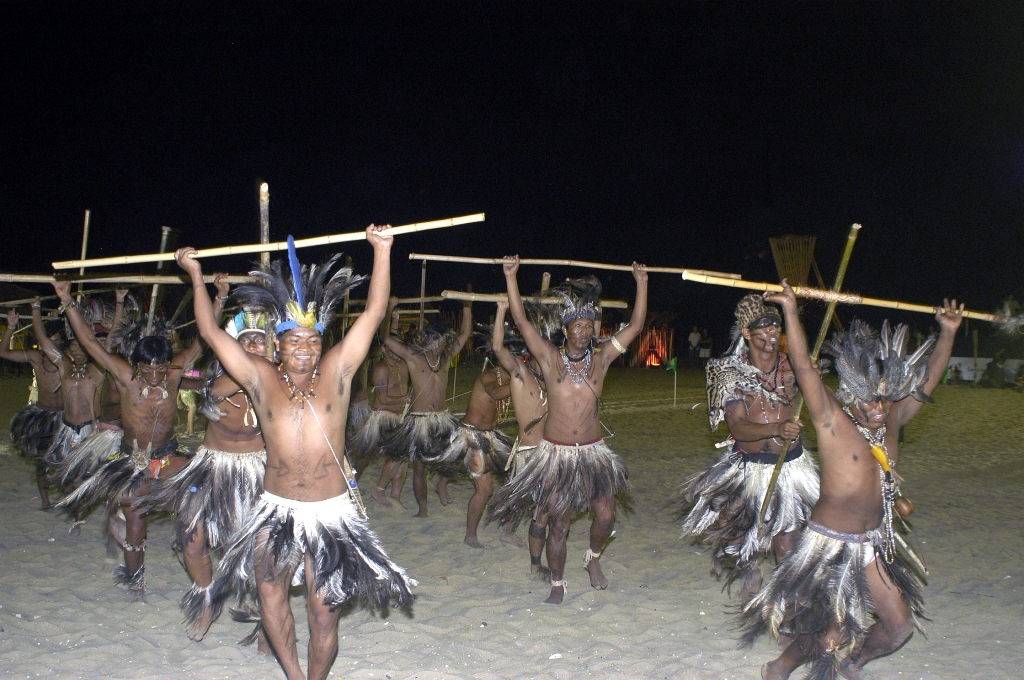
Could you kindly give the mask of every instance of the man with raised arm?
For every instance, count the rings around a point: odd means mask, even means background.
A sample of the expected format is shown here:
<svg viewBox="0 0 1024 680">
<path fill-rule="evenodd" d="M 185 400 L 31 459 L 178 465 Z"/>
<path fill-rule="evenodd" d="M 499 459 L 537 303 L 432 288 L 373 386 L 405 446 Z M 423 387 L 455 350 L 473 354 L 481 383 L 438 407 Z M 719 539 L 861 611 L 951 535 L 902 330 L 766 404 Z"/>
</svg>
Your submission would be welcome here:
<svg viewBox="0 0 1024 680">
<path fill-rule="evenodd" d="M 120 396 L 123 431 L 117 456 L 106 463 L 58 505 L 76 520 L 86 514 L 99 502 L 108 498 L 121 504 L 126 521 L 123 564 L 115 568 L 114 581 L 127 585 L 135 597 L 142 598 L 145 589 L 144 564 L 147 530 L 146 514 L 136 503 L 149 492 L 151 479 L 172 474 L 187 463 L 188 459 L 179 453 L 174 431 L 178 389 L 183 373 L 182 366 L 192 362 L 202 349 L 198 340 L 177 355 L 173 355 L 170 340 L 163 334 L 144 335 L 145 319 L 140 319 L 133 332 L 126 333 L 123 339 L 134 345 L 129 353 L 130 362 L 107 351 L 96 338 L 92 329 L 74 303 L 68 282 L 54 282 L 54 288 L 62 304 L 61 309 L 80 343 L 99 365 L 108 371 Z"/>
<path fill-rule="evenodd" d="M 390 333 L 385 340 L 386 347 L 406 363 L 412 385 L 412 396 L 410 410 L 400 427 L 389 432 L 381 441 L 385 455 L 395 460 L 412 461 L 414 470 L 413 483 L 418 509 L 416 517 L 426 517 L 428 513 L 426 482 L 427 461 L 441 455 L 459 421 L 448 411 L 445 399 L 451 358 L 462 350 L 472 331 L 472 316 L 470 303 L 466 303 L 463 309 L 461 325 L 458 336 L 441 321 L 432 322 L 418 334 L 413 342 L 406 344 Z M 446 478 L 442 475 L 437 488 L 442 504 L 447 506 L 452 500 L 445 488 Z"/>
<path fill-rule="evenodd" d="M 41 350 L 13 350 L 10 345 L 19 317 L 14 309 L 8 312 L 6 330 L 0 342 L 0 358 L 19 363 L 29 363 L 35 373 L 37 389 L 37 401 L 29 403 L 17 411 L 11 420 L 10 429 L 12 439 L 18 451 L 35 463 L 35 476 L 42 510 L 50 509 L 48 467 L 44 458 L 62 421 L 63 400 L 60 394 L 60 370 L 53 360 Z M 37 339 L 48 337 L 51 343 L 56 344 L 62 336 L 57 331 L 49 337 L 44 329 L 41 316 L 41 306 L 38 300 L 32 303 L 32 323 Z"/>
<path fill-rule="evenodd" d="M 682 526 L 685 533 L 703 539 L 711 546 L 713 573 L 726 576 L 726 588 L 738 579 L 742 586 L 742 603 L 749 601 L 761 587 L 760 559 L 773 553 L 776 563 L 781 562 L 805 524 L 818 495 L 818 469 L 810 455 L 804 455 L 799 424 L 792 422 L 798 390 L 788 356 L 778 348 L 782 319 L 775 305 L 766 304 L 761 294 L 743 296 L 736 308 L 732 347 L 722 358 L 709 360 L 706 368 L 709 420 L 713 431 L 725 420 L 731 432 L 722 455 L 688 483 L 684 499 L 688 514 Z M 784 443 L 791 441 L 763 527 L 759 520 L 760 509 Z"/>
<path fill-rule="evenodd" d="M 301 267 L 289 237 L 289 275 L 286 280 L 280 260 L 252 273 L 258 285 L 239 285 L 233 295 L 243 308 L 263 308 L 276 324 L 275 344 L 281 362 L 276 365 L 250 353 L 218 326 L 193 248 L 178 249 L 175 260 L 192 278 L 197 327 L 224 367 L 250 397 L 264 436 L 267 458 L 264 491 L 226 550 L 211 596 L 214 613 L 231 595 L 255 586 L 262 618 L 261 625 L 288 679 L 304 678 L 296 648 L 295 623 L 289 602 L 289 586 L 305 583 L 308 591 L 308 678 L 326 678 L 337 652 L 339 607 L 353 599 L 376 608 L 386 607 L 393 598 L 405 606 L 411 602 L 410 582 L 402 569 L 389 560 L 369 527 L 344 446 L 351 381 L 366 355 L 371 340 L 385 312 L 390 284 L 389 262 L 392 238 L 377 233 L 385 227 L 369 226 L 365 234 L 374 251 L 374 263 L 366 307 L 340 343 L 324 353 L 322 333 L 332 320 L 334 308 L 349 288 L 362 280 L 345 267 L 333 272 L 338 254 L 321 267 Z"/>
<path fill-rule="evenodd" d="M 897 432 L 929 399 L 946 369 L 964 308 L 948 301 L 935 314 L 942 333 L 937 342 L 931 337 L 910 356 L 906 355 L 907 326 L 900 324 L 893 333 L 886 320 L 879 335 L 858 319 L 844 332 L 836 334 L 822 349 L 834 357 L 840 385 L 833 397 L 812 365 L 793 290 L 784 279 L 784 292 L 765 296 L 782 306 L 785 317 L 790 359 L 817 433 L 820 462 L 820 495 L 806 527 L 769 582 L 743 609 L 744 643 L 751 643 L 765 629 L 777 636 L 784 621 L 793 640 L 780 657 L 762 668 L 762 678 L 783 679 L 810 657 L 813 677 L 861 678 L 864 664 L 899 647 L 913 633 L 914 617 L 922 614 L 921 583 L 905 560 L 909 556 L 896 533 L 898 486 L 894 468 L 898 460 Z M 853 645 L 842 663 L 837 659 L 841 648 Z"/>
<path fill-rule="evenodd" d="M 542 438 L 548 410 L 546 387 L 539 363 L 528 352 L 524 341 L 519 335 L 516 342 L 506 341 L 504 322 L 508 308 L 508 301 L 498 301 L 491 343 L 498 362 L 511 376 L 510 388 L 512 401 L 519 429 L 519 433 L 511 453 L 510 466 L 514 477 L 519 473 L 536 450 Z M 550 580 L 550 572 L 541 562 L 547 536 L 547 517 L 538 514 L 535 508 L 528 531 L 528 542 L 532 575 L 536 580 Z M 532 323 L 544 339 L 550 341 L 556 326 L 543 304 L 530 304 L 526 309 Z"/>
<path fill-rule="evenodd" d="M 564 339 L 561 348 L 544 339 L 527 317 L 517 284 L 518 256 L 511 256 L 504 263 L 510 311 L 531 352 L 540 365 L 547 389 L 548 407 L 542 442 L 521 473 L 500 489 L 493 503 L 499 520 L 516 524 L 535 508 L 548 523 L 547 554 L 551 577 L 551 592 L 546 602 L 560 604 L 566 592 L 565 566 L 567 533 L 573 514 L 587 510 L 593 511 L 589 546 L 584 559 L 592 587 L 602 590 L 609 585 L 598 560 L 613 527 L 616 497 L 628 508 L 627 472 L 619 457 L 604 443 L 598 418 L 599 401 L 609 366 L 639 334 L 646 319 L 648 274 L 640 263 L 633 263 L 633 275 L 638 288 L 630 323 L 597 350 L 594 345 L 601 284 L 593 277 L 568 282 L 550 292 L 563 298 L 561 317 Z"/>
<path fill-rule="evenodd" d="M 218 360 L 214 360 L 208 365 L 199 410 L 208 420 L 202 444 L 197 448 L 188 465 L 164 481 L 157 482 L 144 502 L 146 508 L 173 508 L 176 515 L 174 549 L 180 553 L 194 585 L 183 595 L 180 605 L 186 619 L 186 634 L 194 641 L 202 640 L 212 622 L 211 589 L 213 574 L 211 552 L 222 548 L 247 518 L 254 502 L 263 491 L 266 453 L 258 418 L 250 397 L 224 369 Z M 247 352 L 268 362 L 266 315 L 258 311 L 242 310 L 228 321 L 224 329 Z"/>
</svg>

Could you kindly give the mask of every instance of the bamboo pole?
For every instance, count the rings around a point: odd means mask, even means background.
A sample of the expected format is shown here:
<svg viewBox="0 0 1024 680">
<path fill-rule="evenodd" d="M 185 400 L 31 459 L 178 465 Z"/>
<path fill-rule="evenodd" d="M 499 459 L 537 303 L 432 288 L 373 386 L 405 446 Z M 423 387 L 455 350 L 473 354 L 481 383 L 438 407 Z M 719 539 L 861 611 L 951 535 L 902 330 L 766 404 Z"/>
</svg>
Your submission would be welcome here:
<svg viewBox="0 0 1024 680">
<path fill-rule="evenodd" d="M 424 315 L 425 305 L 424 300 L 426 296 L 426 287 L 427 265 L 426 261 L 423 261 L 421 268 L 421 277 L 420 296 L 418 326 L 419 330 L 422 332 L 424 328 Z"/>
<path fill-rule="evenodd" d="M 155 318 L 155 311 L 158 304 L 159 296 L 160 284 L 157 283 L 152 286 L 151 296 L 147 318 L 146 333 L 148 335 L 152 332 L 152 328 Z M 170 227 L 163 226 L 160 247 L 160 253 L 165 253 L 170 245 L 176 231 Z M 161 273 L 164 267 L 164 261 L 157 263 L 157 272 Z M 84 266 L 79 272 L 84 273 Z"/>
<path fill-rule="evenodd" d="M 157 253 L 153 254 L 118 256 L 88 260 L 54 261 L 51 266 L 59 270 L 80 267 L 90 267 L 170 261 L 174 259 L 174 253 Z M 385 236 L 393 236 L 484 221 L 484 213 L 393 227 L 379 232 Z M 279 251 L 287 249 L 287 241 L 265 244 L 249 244 L 217 247 L 199 250 L 191 257 L 198 258 Z M 303 248 L 365 239 L 365 231 L 358 231 L 294 240 L 295 248 Z"/>
<path fill-rule="evenodd" d="M 413 309 L 411 310 L 394 310 L 401 316 L 419 316 L 419 309 Z M 338 315 L 339 318 L 357 318 L 364 312 L 349 312 L 347 313 L 343 313 Z M 436 314 L 441 312 L 437 309 L 425 309 L 423 314 Z"/>
<path fill-rule="evenodd" d="M 847 304 L 855 304 L 931 314 L 936 314 L 937 307 L 897 301 L 866 297 L 850 293 L 845 293 L 806 287 L 793 287 L 795 296 Z M 694 282 L 760 291 L 782 292 L 782 285 L 761 282 L 743 281 L 713 276 L 687 269 L 682 275 L 683 279 Z M 965 310 L 962 317 L 994 322 L 998 322 L 1004 319 L 1001 315 Z"/>
<path fill-rule="evenodd" d="M 418 304 L 422 302 L 431 303 L 440 302 L 446 299 L 440 296 L 428 296 L 421 298 L 422 297 L 399 298 L 396 304 L 398 305 L 407 304 Z M 363 299 L 350 299 L 350 306 L 365 306 L 367 300 Z"/>
<path fill-rule="evenodd" d="M 760 510 L 760 525 L 764 525 L 772 494 L 776 485 L 788 452 L 794 440 L 789 439 L 785 441 L 772 473 Z M 841 289 L 845 274 L 861 225 L 855 223 L 851 227 L 832 289 L 832 293 L 838 293 Z M 829 303 L 810 356 L 812 364 L 817 362 L 822 345 L 826 338 L 837 301 L 833 300 Z M 804 404 L 804 396 L 802 391 L 796 404 L 792 421 L 798 421 Z"/>
<path fill-rule="evenodd" d="M 39 296 L 35 297 L 4 301 L 0 302 L 0 305 L 11 307 L 31 303 L 37 300 L 43 301 L 44 300 L 56 299 L 58 295 L 48 295 L 46 296 Z M 107 289 L 91 290 L 85 292 L 89 294 L 94 294 L 112 292 L 117 289 L 112 288 Z"/>
<path fill-rule="evenodd" d="M 269 185 L 265 182 L 261 182 L 259 190 L 260 222 L 260 244 L 269 244 Z M 269 252 L 263 252 L 260 256 L 261 267 L 268 267 L 270 263 L 270 257 Z"/>
<path fill-rule="evenodd" d="M 507 301 L 507 295 L 503 293 L 498 294 L 470 293 L 462 291 L 454 291 L 444 290 L 441 295 L 445 299 L 468 301 L 492 302 Z M 628 307 L 628 303 L 624 301 L 614 300 L 600 300 L 600 306 L 603 308 L 610 308 L 623 309 Z M 540 299 L 541 302 L 547 304 L 558 304 L 562 302 L 561 298 L 553 297 L 545 297 Z"/>
<path fill-rule="evenodd" d="M 81 259 L 86 259 L 88 245 L 90 225 L 90 219 L 91 211 L 86 208 L 84 219 L 82 244 L 81 253 Z M 79 282 L 78 291 L 78 299 L 80 302 L 83 292 L 83 284 Z M 79 275 L 84 275 L 84 268 L 80 268 Z"/>
<path fill-rule="evenodd" d="M 61 281 L 109 284 L 113 283 L 132 284 L 186 284 L 191 285 L 191 281 L 186 274 L 176 275 L 129 275 L 111 276 L 95 275 L 83 277 L 66 278 L 49 275 L 19 274 L 6 274 L 0 273 L 0 282 L 21 283 L 52 283 Z M 223 277 L 225 282 L 237 284 L 251 282 L 252 278 L 246 275 L 231 275 Z M 204 282 L 211 283 L 215 281 L 216 275 L 209 274 L 203 276 Z"/>
<path fill-rule="evenodd" d="M 620 265 L 565 259 L 541 259 L 521 258 L 518 262 L 523 265 L 568 266 L 620 271 L 632 271 L 632 265 Z M 485 258 L 437 255 L 410 253 L 409 259 L 414 260 L 450 262 L 478 264 L 504 264 L 504 258 Z M 643 266 L 644 270 L 650 273 L 662 273 L 681 274 L 688 271 L 730 279 L 742 279 L 741 275 L 737 274 L 713 271 L 667 267 L 661 267 Z"/>
</svg>

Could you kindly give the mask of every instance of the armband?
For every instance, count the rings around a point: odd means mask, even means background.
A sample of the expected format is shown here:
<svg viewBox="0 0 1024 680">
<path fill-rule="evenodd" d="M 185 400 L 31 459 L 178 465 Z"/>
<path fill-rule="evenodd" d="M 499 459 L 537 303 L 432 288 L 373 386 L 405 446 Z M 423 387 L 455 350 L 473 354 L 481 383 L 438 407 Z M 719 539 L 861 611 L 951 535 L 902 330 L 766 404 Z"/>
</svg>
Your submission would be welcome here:
<svg viewBox="0 0 1024 680">
<path fill-rule="evenodd" d="M 625 347 L 618 341 L 615 335 L 611 335 L 610 338 L 610 342 L 614 348 L 622 354 L 626 353 Z"/>
</svg>

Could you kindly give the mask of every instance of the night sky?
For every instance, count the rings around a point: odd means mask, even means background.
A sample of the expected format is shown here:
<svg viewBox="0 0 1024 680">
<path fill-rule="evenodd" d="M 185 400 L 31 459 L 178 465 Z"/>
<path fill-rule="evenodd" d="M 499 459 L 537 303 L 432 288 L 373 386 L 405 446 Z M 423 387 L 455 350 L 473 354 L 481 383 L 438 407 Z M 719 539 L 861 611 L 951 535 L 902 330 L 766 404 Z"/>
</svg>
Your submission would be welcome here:
<svg viewBox="0 0 1024 680">
<path fill-rule="evenodd" d="M 418 294 L 419 265 L 406 259 L 408 251 L 496 257 L 506 254 L 715 269 L 757 280 L 777 280 L 767 238 L 789 233 L 817 235 L 817 261 L 830 281 L 852 222 L 864 224 L 846 279 L 847 288 L 868 295 L 930 304 L 955 294 L 975 309 L 992 310 L 1010 293 L 1024 300 L 1020 274 L 1024 260 L 1024 7 L 1021 3 L 674 3 L 487 2 L 215 4 L 213 9 L 174 3 L 5 3 L 0 30 L 0 227 L 4 235 L 0 272 L 47 272 L 51 261 L 78 257 L 84 209 L 92 209 L 90 256 L 156 251 L 162 224 L 180 229 L 179 245 L 212 246 L 258 241 L 258 181 L 271 185 L 271 240 L 359 230 L 372 221 L 400 224 L 486 211 L 487 223 L 399 238 L 393 252 L 394 293 Z M 679 314 L 678 325 L 707 324 L 721 339 L 740 293 L 652 274 L 651 308 Z M 499 267 L 431 264 L 427 292 L 472 284 L 488 293 L 504 286 Z M 633 298 L 630 274 L 600 273 L 608 297 Z M 363 271 L 371 264 L 366 243 L 346 248 Z M 539 286 L 541 269 L 523 267 L 522 288 Z M 241 273 L 245 260 L 220 260 L 217 266 Z M 555 268 L 554 281 L 583 270 Z M 307 261 L 329 254 L 319 248 L 301 255 Z M 864 309 L 859 314 L 877 323 L 883 314 Z M 927 317 L 897 317 L 927 326 Z"/>
</svg>

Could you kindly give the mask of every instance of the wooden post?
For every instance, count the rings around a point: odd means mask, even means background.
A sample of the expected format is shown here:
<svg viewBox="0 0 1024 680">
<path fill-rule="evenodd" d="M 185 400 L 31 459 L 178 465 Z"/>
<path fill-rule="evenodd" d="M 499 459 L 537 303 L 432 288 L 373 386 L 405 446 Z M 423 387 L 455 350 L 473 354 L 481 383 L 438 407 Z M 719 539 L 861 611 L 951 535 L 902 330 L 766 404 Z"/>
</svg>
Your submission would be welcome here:
<svg viewBox="0 0 1024 680">
<path fill-rule="evenodd" d="M 423 260 L 421 268 L 421 276 L 420 297 L 421 299 L 426 297 L 426 286 L 427 264 L 426 260 Z M 425 303 L 421 300 L 419 307 L 419 318 L 418 322 L 420 331 L 422 332 L 424 328 L 424 315 Z"/>
<path fill-rule="evenodd" d="M 261 182 L 259 192 L 260 216 L 260 244 L 269 244 L 269 185 L 265 182 Z M 261 267 L 268 267 L 270 263 L 270 253 L 268 251 L 261 253 L 260 257 Z"/>
<path fill-rule="evenodd" d="M 542 276 L 541 291 L 545 291 L 549 289 L 551 276 L 550 272 L 544 272 Z"/>
<path fill-rule="evenodd" d="M 146 334 L 149 335 L 152 331 L 159 292 L 160 284 L 154 284 L 152 290 L 146 329 Z M 160 252 L 163 253 L 167 251 L 173 229 L 163 225 L 160 248 Z M 160 262 L 157 267 L 158 272 L 162 271 L 164 263 Z"/>
<path fill-rule="evenodd" d="M 85 213 L 83 231 L 81 254 L 81 259 L 85 259 L 87 256 L 87 251 L 89 236 L 91 211 L 86 208 Z M 79 283 L 78 290 L 77 301 L 81 302 L 84 283 Z M 84 275 L 85 267 L 80 267 L 80 275 Z"/>
</svg>

